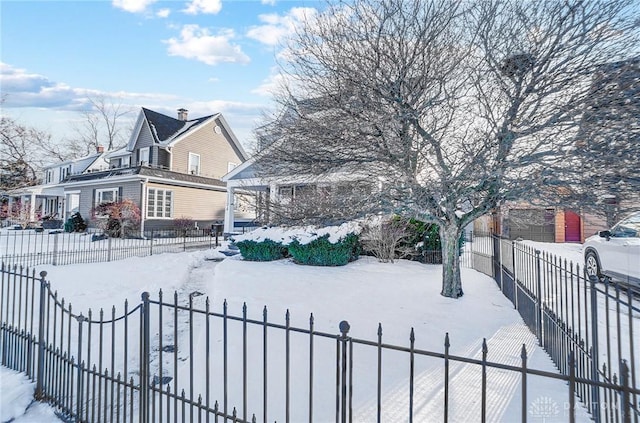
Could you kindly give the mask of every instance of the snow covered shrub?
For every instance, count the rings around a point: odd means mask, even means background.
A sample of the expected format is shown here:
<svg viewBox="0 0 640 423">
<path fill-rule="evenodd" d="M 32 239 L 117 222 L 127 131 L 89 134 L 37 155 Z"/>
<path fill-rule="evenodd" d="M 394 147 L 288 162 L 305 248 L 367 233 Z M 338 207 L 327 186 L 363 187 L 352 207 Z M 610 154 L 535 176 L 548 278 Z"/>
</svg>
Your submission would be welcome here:
<svg viewBox="0 0 640 423">
<path fill-rule="evenodd" d="M 357 259 L 360 253 L 360 244 L 358 235 L 351 233 L 342 238 L 335 243 L 331 243 L 329 234 L 322 235 L 307 243 L 302 243 L 297 239 L 293 240 L 288 247 L 289 253 L 295 262 L 299 264 L 322 266 L 341 266 Z"/>
<path fill-rule="evenodd" d="M 382 263 L 392 262 L 396 256 L 396 252 L 398 245 L 410 235 L 407 226 L 407 222 L 403 220 L 394 218 L 389 220 L 370 225 L 363 232 L 361 236 L 363 249 L 375 257 Z"/>
<path fill-rule="evenodd" d="M 270 261 L 282 259 L 287 256 L 287 247 L 282 245 L 282 243 L 267 239 L 266 239 L 258 242 L 253 240 L 244 240 L 236 242 L 235 243 L 245 260 L 252 261 Z"/>
<path fill-rule="evenodd" d="M 291 255 L 296 263 L 313 265 L 328 266 L 343 265 L 358 258 L 361 250 L 358 236 L 361 230 L 360 224 L 356 222 L 351 222 L 336 226 L 331 226 L 318 228 L 313 226 L 299 227 L 265 227 L 240 235 L 236 235 L 231 238 L 239 249 L 245 259 L 259 261 L 276 260 Z"/>
</svg>

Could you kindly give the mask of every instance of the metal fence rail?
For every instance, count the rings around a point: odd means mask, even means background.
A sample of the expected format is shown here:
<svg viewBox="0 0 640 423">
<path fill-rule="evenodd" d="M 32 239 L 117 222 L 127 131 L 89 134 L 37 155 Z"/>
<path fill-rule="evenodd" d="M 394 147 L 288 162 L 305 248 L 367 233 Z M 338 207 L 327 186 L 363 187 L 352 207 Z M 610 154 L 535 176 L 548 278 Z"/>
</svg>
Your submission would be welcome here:
<svg viewBox="0 0 640 423">
<path fill-rule="evenodd" d="M 68 233 L 57 231 L 36 232 L 32 230 L 16 230 L 0 232 L 0 261 L 10 265 L 14 264 L 31 267 L 44 264 L 61 265 L 71 264 L 114 261 L 136 256 L 141 257 L 167 252 L 179 252 L 198 249 L 209 249 L 219 246 L 221 233 L 208 229 L 191 229 L 187 230 L 158 230 L 146 231 L 142 237 L 136 238 L 113 238 L 91 233 Z"/>
<path fill-rule="evenodd" d="M 633 421 L 637 423 L 640 419 L 639 396 L 635 392 L 629 396 L 612 391 L 607 384 L 614 384 L 620 381 L 622 373 L 628 371 L 629 383 L 633 390 L 638 390 L 638 374 L 640 370 L 636 362 L 636 352 L 640 346 L 635 327 L 640 316 L 640 308 L 632 291 L 605 277 L 588 279 L 580 265 L 538 250 L 526 245 L 494 236 L 495 252 L 493 256 L 496 280 L 503 293 L 520 313 L 524 321 L 537 336 L 542 347 L 547 351 L 562 374 L 567 375 L 574 371 L 580 381 L 577 385 L 577 394 L 597 422 L 606 421 Z M 575 366 L 570 366 L 565 357 L 572 353 L 575 359 Z M 619 411 L 627 403 L 631 414 L 625 415 Z M 622 362 L 630 364 L 623 368 Z"/>
<path fill-rule="evenodd" d="M 286 312 L 283 323 L 273 322 L 264 307 L 260 318 L 250 316 L 246 304 L 239 315 L 230 313 L 225 300 L 221 310 L 213 310 L 209 299 L 194 292 L 184 299 L 174 293 L 166 299 L 161 291 L 154 299 L 146 292 L 134 307 L 126 303 L 119 311 L 79 314 L 52 290 L 44 272 L 38 275 L 29 269 L 3 265 L 0 310 L 0 363 L 25 373 L 36 382 L 36 397 L 53 405 L 65 419 L 84 422 L 109 421 L 117 422 L 274 421 L 425 421 L 424 401 L 438 401 L 434 406 L 446 423 L 453 406 L 473 409 L 473 421 L 488 421 L 494 418 L 489 388 L 495 377 L 507 374 L 517 382 L 520 398 L 520 420 L 526 422 L 531 398 L 527 388 L 532 377 L 561 380 L 567 383 L 568 422 L 575 419 L 575 395 L 596 390 L 617 399 L 614 421 L 630 422 L 633 414 L 630 398 L 640 394 L 631 384 L 626 361 L 621 361 L 619 374 L 610 380 L 594 380 L 577 372 L 581 365 L 575 351 L 569 351 L 565 359 L 568 372 L 559 374 L 529 368 L 527 348 L 522 345 L 518 363 L 493 362 L 486 340 L 479 347 L 481 356 L 469 357 L 450 354 L 451 339 L 445 335 L 442 352 L 417 348 L 415 331 L 411 330 L 406 345 L 384 343 L 382 325 L 378 326 L 377 339 L 370 340 L 351 337 L 349 323 L 340 322 L 340 333 L 326 333 L 316 330 L 313 315 L 309 316 L 307 328 L 292 326 L 290 313 Z M 443 396 L 433 399 L 422 377 L 425 368 L 434 368 L 437 375 L 435 388 L 444 390 Z M 470 391 L 468 378 L 454 378 L 461 368 L 471 372 L 479 383 Z M 386 387 L 399 383 L 403 386 L 401 398 L 387 397 Z M 354 407 L 355 396 L 371 398 L 372 408 Z M 406 369 L 389 382 L 389 376 L 397 366 L 398 359 L 406 363 Z M 467 394 L 462 398 L 452 393 L 461 386 Z M 359 383 L 363 378 L 373 383 Z"/>
</svg>

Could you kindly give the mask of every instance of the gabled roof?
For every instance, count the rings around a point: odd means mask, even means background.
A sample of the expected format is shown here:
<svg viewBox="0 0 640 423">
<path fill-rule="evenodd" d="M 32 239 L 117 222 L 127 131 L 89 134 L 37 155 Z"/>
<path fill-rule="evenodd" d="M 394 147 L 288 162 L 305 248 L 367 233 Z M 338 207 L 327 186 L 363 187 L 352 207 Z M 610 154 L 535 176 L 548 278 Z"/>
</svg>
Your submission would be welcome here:
<svg viewBox="0 0 640 423">
<path fill-rule="evenodd" d="M 81 173 L 85 171 L 89 167 L 99 158 L 106 153 L 94 153 L 94 154 L 80 158 L 63 162 L 56 163 L 45 166 L 44 169 L 48 169 L 60 167 L 69 165 L 73 165 L 74 169 L 72 170 L 76 173 Z"/>
<path fill-rule="evenodd" d="M 185 136 L 211 120 L 217 119 L 220 123 L 223 129 L 229 137 L 234 147 L 242 158 L 246 161 L 247 155 L 235 135 L 231 130 L 223 116 L 219 113 L 202 117 L 201 118 L 184 121 L 144 108 L 142 108 L 126 149 L 132 152 L 143 125 L 148 125 L 154 139 L 154 143 L 162 147 L 171 147 Z"/>
<path fill-rule="evenodd" d="M 165 144 L 179 137 L 187 131 L 200 125 L 215 115 L 211 115 L 192 120 L 184 121 L 164 115 L 154 111 L 144 108 L 141 109 L 150 128 L 156 143 Z"/>
</svg>

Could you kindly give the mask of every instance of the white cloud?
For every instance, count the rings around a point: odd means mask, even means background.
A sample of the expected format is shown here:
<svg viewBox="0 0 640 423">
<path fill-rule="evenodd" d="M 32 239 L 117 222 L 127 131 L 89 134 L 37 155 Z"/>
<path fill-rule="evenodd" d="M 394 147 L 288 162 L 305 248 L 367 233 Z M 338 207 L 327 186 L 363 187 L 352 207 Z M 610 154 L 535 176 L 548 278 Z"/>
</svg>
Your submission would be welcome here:
<svg viewBox="0 0 640 423">
<path fill-rule="evenodd" d="M 269 5 L 274 6 L 276 4 L 276 0 L 261 0 L 261 4 L 265 5 Z"/>
<path fill-rule="evenodd" d="M 288 11 L 285 15 L 271 14 L 265 14 L 259 15 L 259 18 L 265 25 L 254 26 L 247 32 L 247 36 L 267 45 L 276 45 L 281 42 L 284 38 L 294 33 L 297 26 L 316 15 L 317 10 L 313 8 L 301 7 L 294 7 Z"/>
<path fill-rule="evenodd" d="M 137 13 L 144 12 L 148 6 L 157 1 L 155 0 L 113 0 L 112 4 L 114 7 L 119 8 L 132 13 Z"/>
<path fill-rule="evenodd" d="M 184 13 L 196 15 L 200 13 L 209 14 L 215 14 L 219 13 L 222 7 L 222 3 L 221 0 L 193 0 L 189 3 L 187 3 L 187 8 L 183 10 Z"/>
<path fill-rule="evenodd" d="M 56 108 L 70 110 L 77 110 L 86 107 L 86 102 L 87 90 L 77 89 L 72 88 L 63 83 L 55 82 L 42 75 L 28 72 L 24 69 L 17 68 L 1 62 L 0 67 L 0 84 L 2 87 L 2 92 L 5 102 L 4 107 L 31 107 Z"/>
<path fill-rule="evenodd" d="M 216 65 L 223 62 L 230 63 L 240 63 L 245 64 L 250 62 L 250 58 L 244 53 L 239 45 L 230 43 L 235 36 L 234 30 L 226 29 L 221 30 L 216 34 L 211 34 L 207 28 L 201 28 L 197 25 L 185 25 L 180 32 L 180 38 L 173 38 L 164 41 L 168 46 L 168 53 L 172 56 L 178 56 L 197 60 L 210 65 Z"/>
<path fill-rule="evenodd" d="M 285 80 L 284 75 L 280 73 L 276 73 L 276 69 L 273 69 L 271 75 L 264 80 L 262 82 L 259 86 L 251 91 L 251 93 L 266 97 L 270 97 L 279 90 Z"/>
<path fill-rule="evenodd" d="M 170 15 L 171 11 L 171 10 L 167 8 L 162 8 L 164 9 L 161 9 L 156 12 L 156 16 L 160 17 L 161 18 L 166 18 Z"/>
</svg>

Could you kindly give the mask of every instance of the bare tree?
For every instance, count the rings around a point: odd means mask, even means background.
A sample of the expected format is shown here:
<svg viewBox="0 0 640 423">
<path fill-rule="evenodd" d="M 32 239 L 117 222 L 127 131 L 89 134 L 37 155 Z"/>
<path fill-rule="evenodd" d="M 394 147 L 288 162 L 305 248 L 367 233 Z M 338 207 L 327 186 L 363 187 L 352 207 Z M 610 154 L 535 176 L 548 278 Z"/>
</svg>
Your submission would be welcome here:
<svg viewBox="0 0 640 423">
<path fill-rule="evenodd" d="M 571 187 L 567 165 L 575 155 L 575 141 L 589 97 L 602 88 L 594 84 L 594 75 L 601 64 L 631 57 L 638 36 L 631 0 L 504 1 L 456 2 L 445 0 L 357 0 L 332 4 L 315 19 L 307 21 L 291 41 L 282 64 L 283 88 L 277 98 L 287 119 L 276 119 L 264 128 L 276 127 L 277 139 L 261 155 L 262 172 L 266 175 L 302 174 L 307 175 L 348 174 L 381 184 L 370 202 L 383 210 L 439 224 L 443 248 L 443 296 L 454 297 L 463 296 L 457 243 L 464 226 L 508 200 L 539 199 L 558 201 Z"/>
<path fill-rule="evenodd" d="M 2 115 L 0 119 L 0 191 L 35 185 L 39 182 L 40 172 L 45 165 L 56 159 L 61 161 L 67 158 L 54 141 L 49 133 L 22 124 L 10 117 Z"/>
<path fill-rule="evenodd" d="M 121 146 L 125 143 L 126 130 L 126 117 L 131 113 L 131 109 L 118 100 L 104 95 L 87 98 L 91 104 L 91 109 L 85 112 L 82 124 L 75 128 L 76 136 L 66 142 L 66 148 L 76 156 L 83 156 L 95 152 L 99 146 L 103 146 L 108 151 Z"/>
</svg>

